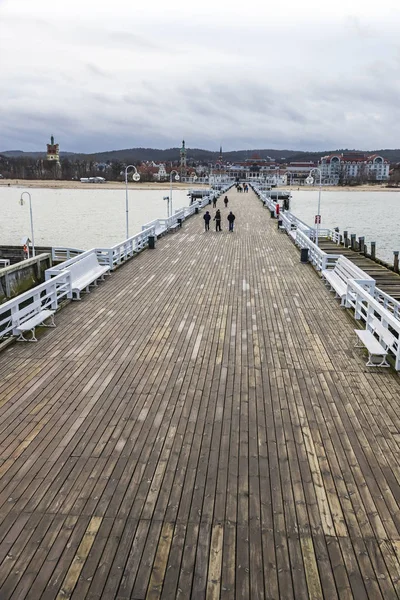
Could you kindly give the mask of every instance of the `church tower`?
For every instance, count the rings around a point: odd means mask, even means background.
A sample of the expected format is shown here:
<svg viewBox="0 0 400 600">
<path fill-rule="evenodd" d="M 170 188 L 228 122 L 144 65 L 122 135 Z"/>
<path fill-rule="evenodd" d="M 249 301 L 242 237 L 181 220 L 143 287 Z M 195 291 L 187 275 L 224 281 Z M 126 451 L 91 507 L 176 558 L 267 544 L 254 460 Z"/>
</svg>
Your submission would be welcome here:
<svg viewBox="0 0 400 600">
<path fill-rule="evenodd" d="M 183 139 L 182 144 L 182 146 L 180 152 L 180 165 L 181 171 L 185 170 L 187 165 L 187 160 L 186 153 L 185 142 Z"/>
<path fill-rule="evenodd" d="M 59 163 L 59 144 L 55 144 L 54 141 L 54 136 L 51 136 L 51 143 L 47 145 L 47 155 L 46 157 L 48 161 Z"/>
<path fill-rule="evenodd" d="M 219 163 L 222 163 L 223 159 L 222 144 L 220 147 L 220 152 L 218 160 Z"/>
</svg>

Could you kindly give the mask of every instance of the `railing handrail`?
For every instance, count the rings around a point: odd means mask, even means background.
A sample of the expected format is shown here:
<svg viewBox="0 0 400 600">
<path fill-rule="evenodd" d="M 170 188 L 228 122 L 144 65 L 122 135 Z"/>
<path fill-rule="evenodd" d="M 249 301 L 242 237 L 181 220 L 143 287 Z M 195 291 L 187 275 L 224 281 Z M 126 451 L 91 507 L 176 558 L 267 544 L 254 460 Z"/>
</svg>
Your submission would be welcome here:
<svg viewBox="0 0 400 600">
<path fill-rule="evenodd" d="M 57 309 L 59 300 L 64 297 L 72 298 L 71 273 L 67 270 L 60 273 L 51 279 L 19 295 L 15 298 L 11 299 L 0 305 L 0 339 L 14 331 L 19 324 L 21 319 L 29 310 L 29 305 L 35 303 L 42 308 L 50 307 L 53 311 Z"/>
</svg>

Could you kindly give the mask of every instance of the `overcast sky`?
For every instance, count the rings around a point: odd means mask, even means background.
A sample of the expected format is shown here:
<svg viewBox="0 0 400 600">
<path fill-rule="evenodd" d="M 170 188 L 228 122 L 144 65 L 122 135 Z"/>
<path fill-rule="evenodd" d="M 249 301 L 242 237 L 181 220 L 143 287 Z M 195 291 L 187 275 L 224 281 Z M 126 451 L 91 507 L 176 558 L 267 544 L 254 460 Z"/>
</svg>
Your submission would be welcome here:
<svg viewBox="0 0 400 600">
<path fill-rule="evenodd" d="M 178 146 L 184 137 L 188 147 L 218 150 L 221 143 L 224 150 L 259 148 L 322 150 L 338 148 L 379 149 L 400 147 L 400 13 L 397 0 L 369 3 L 364 0 L 338 0 L 329 3 L 316 0 L 269 2 L 262 0 L 244 2 L 205 0 L 154 0 L 137 3 L 133 0 L 0 0 L 0 150 L 43 150 L 52 133 L 62 150 L 88 152 L 144 146 L 163 148 Z"/>
</svg>

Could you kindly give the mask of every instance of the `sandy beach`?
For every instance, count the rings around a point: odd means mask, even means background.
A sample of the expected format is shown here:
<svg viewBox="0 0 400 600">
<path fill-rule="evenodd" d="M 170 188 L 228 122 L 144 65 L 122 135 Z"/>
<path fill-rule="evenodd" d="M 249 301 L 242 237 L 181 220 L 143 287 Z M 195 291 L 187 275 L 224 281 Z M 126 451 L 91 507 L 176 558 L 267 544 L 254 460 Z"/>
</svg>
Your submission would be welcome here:
<svg viewBox="0 0 400 600">
<path fill-rule="evenodd" d="M 108 181 L 104 183 L 83 183 L 80 181 L 54 180 L 0 180 L 0 187 L 36 188 L 57 189 L 125 189 L 125 182 L 116 182 Z M 133 188 L 138 190 L 161 189 L 170 189 L 170 182 L 141 182 L 135 183 L 129 180 L 129 189 Z M 200 184 L 173 182 L 173 189 L 180 189 L 197 188 L 195 189 L 207 188 L 208 186 L 204 184 Z"/>
<path fill-rule="evenodd" d="M 55 180 L 0 180 L 0 187 L 63 189 L 125 189 L 125 182 L 116 182 L 108 181 L 102 184 L 88 183 L 83 183 L 79 181 Z M 400 188 L 390 188 L 384 185 L 339 186 L 322 186 L 323 192 L 330 191 L 363 192 L 384 191 L 393 192 L 400 191 Z M 129 187 L 140 190 L 159 189 L 169 189 L 169 182 L 141 182 L 135 183 L 129 180 Z M 209 187 L 205 184 L 197 183 L 196 184 L 190 183 L 173 182 L 173 189 L 181 189 L 194 188 L 199 189 Z M 279 186 L 279 189 L 291 191 L 315 191 L 319 189 L 317 184 L 316 186 Z"/>
</svg>

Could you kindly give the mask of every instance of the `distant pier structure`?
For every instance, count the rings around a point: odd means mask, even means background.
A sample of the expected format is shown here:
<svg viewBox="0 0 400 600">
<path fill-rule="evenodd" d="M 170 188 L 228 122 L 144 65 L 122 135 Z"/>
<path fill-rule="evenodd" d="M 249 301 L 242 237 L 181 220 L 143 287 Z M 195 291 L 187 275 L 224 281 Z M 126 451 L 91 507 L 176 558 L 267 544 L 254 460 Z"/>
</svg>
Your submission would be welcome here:
<svg viewBox="0 0 400 600">
<path fill-rule="evenodd" d="M 54 142 L 54 136 L 51 136 L 51 139 L 50 144 L 47 144 L 47 153 L 46 157 L 47 161 L 55 162 L 59 164 L 60 160 L 59 153 L 59 144 Z"/>
</svg>

